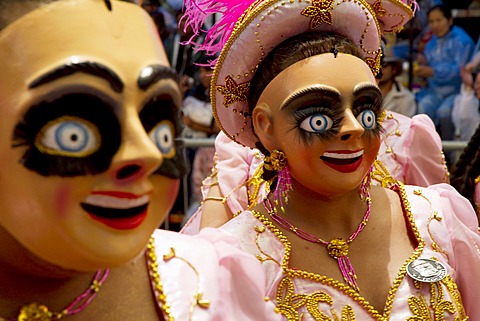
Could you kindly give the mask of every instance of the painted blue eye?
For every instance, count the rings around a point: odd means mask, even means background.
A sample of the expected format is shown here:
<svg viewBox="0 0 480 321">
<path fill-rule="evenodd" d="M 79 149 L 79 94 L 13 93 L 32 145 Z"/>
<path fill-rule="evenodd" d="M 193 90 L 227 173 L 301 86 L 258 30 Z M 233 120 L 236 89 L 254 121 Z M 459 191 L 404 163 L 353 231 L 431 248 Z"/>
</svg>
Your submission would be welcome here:
<svg viewBox="0 0 480 321">
<path fill-rule="evenodd" d="M 169 121 L 161 121 L 151 130 L 149 135 L 152 140 L 165 158 L 173 158 L 176 152 L 174 142 L 174 129 L 173 124 Z"/>
<path fill-rule="evenodd" d="M 331 118 L 323 114 L 315 114 L 306 118 L 301 122 L 300 127 L 306 131 L 311 132 L 324 132 L 328 130 L 333 127 L 333 122 Z"/>
<path fill-rule="evenodd" d="M 65 116 L 54 120 L 48 123 L 44 126 L 35 140 L 35 145 L 42 153 L 70 157 L 85 157 L 97 151 L 100 146 L 101 139 L 97 128 L 91 123 L 85 119 L 69 116 Z"/>
<path fill-rule="evenodd" d="M 376 117 L 373 111 L 368 109 L 363 111 L 357 116 L 357 119 L 364 128 L 368 129 L 372 129 L 376 127 Z"/>
</svg>

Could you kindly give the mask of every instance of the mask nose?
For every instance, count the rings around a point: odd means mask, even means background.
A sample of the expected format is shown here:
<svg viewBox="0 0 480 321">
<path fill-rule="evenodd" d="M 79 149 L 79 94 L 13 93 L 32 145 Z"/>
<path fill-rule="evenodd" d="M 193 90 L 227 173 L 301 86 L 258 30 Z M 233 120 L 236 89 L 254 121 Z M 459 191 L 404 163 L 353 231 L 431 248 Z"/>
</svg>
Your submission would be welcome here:
<svg viewBox="0 0 480 321">
<path fill-rule="evenodd" d="M 162 155 L 160 151 L 151 139 L 141 124 L 139 118 L 135 121 L 130 119 L 123 129 L 123 139 L 119 149 L 112 162 L 113 170 L 113 179 L 119 182 L 123 182 L 137 179 L 147 177 L 160 167 L 163 161 Z"/>
<path fill-rule="evenodd" d="M 342 122 L 341 129 L 339 133 L 340 141 L 347 141 L 351 139 L 355 139 L 359 137 L 363 134 L 365 130 L 363 126 L 359 122 L 349 107 L 345 111 L 344 117 Z"/>
</svg>

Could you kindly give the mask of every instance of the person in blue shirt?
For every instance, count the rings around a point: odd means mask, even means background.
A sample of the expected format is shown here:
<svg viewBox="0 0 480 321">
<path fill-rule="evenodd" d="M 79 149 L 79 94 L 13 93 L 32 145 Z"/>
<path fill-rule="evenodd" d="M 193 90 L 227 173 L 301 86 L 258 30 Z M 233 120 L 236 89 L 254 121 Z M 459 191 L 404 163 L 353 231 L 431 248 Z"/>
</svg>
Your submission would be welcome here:
<svg viewBox="0 0 480 321">
<path fill-rule="evenodd" d="M 455 96 L 460 93 L 460 89 L 462 81 L 460 71 L 461 66 L 466 64 L 470 59 L 475 46 L 474 42 L 468 34 L 460 27 L 453 25 L 453 21 L 452 14 L 449 8 L 443 5 L 439 5 L 431 8 L 428 12 L 428 25 L 433 35 L 431 39 L 426 45 L 423 54 L 419 54 L 414 69 L 414 74 L 427 79 L 427 87 L 421 90 L 417 94 L 418 107 L 419 113 L 426 113 L 434 122 L 443 140 L 453 140 L 454 136 L 454 128 L 451 115 Z"/>
</svg>

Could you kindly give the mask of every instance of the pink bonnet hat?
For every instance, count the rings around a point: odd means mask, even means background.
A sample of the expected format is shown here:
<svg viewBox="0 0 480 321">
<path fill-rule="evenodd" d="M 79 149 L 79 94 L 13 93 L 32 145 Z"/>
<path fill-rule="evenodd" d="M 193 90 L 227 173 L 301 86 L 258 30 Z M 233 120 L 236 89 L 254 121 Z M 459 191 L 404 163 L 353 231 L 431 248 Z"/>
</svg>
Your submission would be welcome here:
<svg viewBox="0 0 480 321">
<path fill-rule="evenodd" d="M 413 15 L 410 4 L 395 0 L 257 0 L 253 2 L 246 0 L 185 0 L 185 10 L 186 28 L 191 27 L 198 36 L 207 17 L 219 12 L 223 17 L 206 33 L 204 42 L 196 45 L 196 50 L 204 50 L 207 55 L 214 55 L 220 52 L 218 58 L 210 63 L 215 67 L 211 82 L 211 99 L 214 116 L 219 126 L 229 138 L 244 146 L 254 148 L 258 139 L 253 131 L 251 114 L 248 104 L 248 100 L 250 83 L 259 65 L 271 50 L 286 39 L 305 32 L 333 32 L 351 39 L 362 52 L 364 60 L 375 75 L 379 72 L 381 55 L 380 43 L 382 32 L 399 30 Z M 368 2 L 372 2 L 373 8 Z"/>
</svg>

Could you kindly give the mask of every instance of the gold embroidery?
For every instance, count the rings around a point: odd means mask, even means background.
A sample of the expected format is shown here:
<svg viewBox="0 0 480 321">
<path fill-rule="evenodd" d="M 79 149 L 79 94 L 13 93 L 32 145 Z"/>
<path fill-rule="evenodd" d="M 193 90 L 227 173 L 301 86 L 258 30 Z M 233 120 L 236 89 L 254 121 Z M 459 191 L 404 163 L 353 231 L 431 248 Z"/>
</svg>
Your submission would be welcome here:
<svg viewBox="0 0 480 321">
<path fill-rule="evenodd" d="M 291 251 L 291 244 L 286 236 L 266 217 L 258 211 L 253 210 L 252 213 L 263 225 L 271 231 L 284 246 L 284 255 L 281 264 L 282 271 L 284 275 L 282 287 L 282 291 L 277 290 L 277 300 L 280 295 L 282 305 L 279 311 L 288 318 L 286 320 L 301 320 L 302 316 L 295 308 L 302 302 L 300 300 L 307 302 L 308 295 L 291 292 L 291 296 L 286 297 L 280 294 L 289 289 L 295 278 L 300 278 L 323 284 L 343 292 L 350 297 L 365 309 L 365 311 L 378 320 L 388 320 L 390 315 L 395 295 L 406 274 L 406 266 L 412 261 L 418 258 L 422 252 L 425 244 L 414 222 L 410 204 L 407 198 L 405 188 L 400 182 L 398 186 L 392 189 L 399 194 L 404 208 L 407 219 L 410 224 L 412 231 L 418 242 L 418 246 L 402 267 L 394 281 L 386 301 L 384 313 L 380 314 L 370 303 L 357 292 L 350 287 L 334 279 L 305 271 L 289 268 L 289 263 Z M 342 320 L 350 320 L 346 317 L 355 317 L 349 312 L 349 308 L 344 307 L 342 311 Z M 257 247 L 262 253 L 266 253 L 261 248 L 257 240 Z M 285 303 L 291 301 L 291 306 Z M 298 319 L 294 319 L 296 315 Z"/>
<path fill-rule="evenodd" d="M 194 294 L 192 302 L 190 306 L 189 313 L 189 320 L 192 320 L 193 316 L 193 313 L 195 306 L 199 306 L 199 307 L 204 309 L 208 309 L 210 305 L 210 301 L 203 298 L 203 292 L 199 289 L 200 285 L 200 276 L 197 270 L 193 265 L 193 264 L 188 261 L 183 257 L 177 256 L 175 249 L 176 248 L 170 247 L 169 252 L 163 255 L 163 260 L 166 262 L 176 259 L 180 260 L 186 264 L 192 269 L 195 274 L 197 278 L 197 289 L 195 294 Z M 149 253 L 153 253 L 151 249 Z M 152 248 L 153 250 L 153 243 Z"/>
<path fill-rule="evenodd" d="M 174 321 L 174 319 L 171 310 L 170 304 L 167 302 L 162 283 L 160 278 L 160 274 L 158 269 L 158 265 L 157 256 L 155 252 L 154 238 L 151 237 L 147 246 L 146 256 L 148 269 L 153 282 L 156 298 L 161 308 L 165 315 L 166 321 Z"/>
<path fill-rule="evenodd" d="M 430 237 L 432 244 L 431 243 L 432 250 L 439 253 L 443 253 L 448 260 L 448 253 L 444 251 L 442 247 L 437 243 L 431 231 L 430 226 L 433 220 L 440 222 L 443 218 L 439 216 L 437 211 L 433 210 L 432 204 L 428 198 L 424 195 L 421 189 L 414 191 L 414 194 L 422 198 L 428 202 L 431 214 L 430 215 L 428 219 L 427 225 L 427 231 Z"/>
<path fill-rule="evenodd" d="M 330 321 L 339 320 L 334 309 L 331 309 L 335 319 L 330 318 L 320 310 L 319 303 L 325 303 L 329 305 L 333 304 L 332 298 L 326 293 L 322 291 L 315 291 L 309 295 L 303 294 L 295 294 L 293 280 L 288 277 L 284 277 L 280 283 L 277 292 L 277 307 L 279 312 L 286 317 L 288 321 L 297 321 L 302 319 L 304 314 L 298 311 L 302 308 L 306 307 L 311 316 L 316 320 L 323 321 Z M 354 312 L 350 305 L 346 305 L 342 310 L 341 321 L 354 321 L 356 320 Z"/>
<path fill-rule="evenodd" d="M 267 227 L 263 226 L 254 226 L 254 231 L 256 232 L 255 241 L 257 248 L 262 255 L 258 254 L 255 257 L 262 263 L 266 262 L 267 261 L 271 261 L 275 263 L 279 266 L 281 266 L 281 264 L 270 255 L 263 250 L 259 243 L 259 235 L 265 232 Z"/>
<path fill-rule="evenodd" d="M 224 96 L 224 106 L 227 108 L 232 104 L 236 102 L 247 102 L 248 100 L 247 93 L 249 89 L 250 84 L 249 82 L 237 84 L 231 76 L 227 76 L 225 80 L 225 85 L 216 85 L 216 90 Z"/>
<path fill-rule="evenodd" d="M 395 125 L 393 129 L 385 134 L 385 137 L 382 143 L 385 144 L 386 148 L 386 152 L 387 154 L 391 154 L 391 158 L 395 161 L 395 168 L 393 172 L 394 175 L 398 175 L 397 174 L 400 168 L 400 165 L 397 158 L 397 155 L 390 144 L 389 143 L 389 138 L 394 135 L 399 136 L 401 136 L 400 125 L 399 121 L 395 118 L 393 114 L 389 113 L 387 118 L 393 121 Z M 406 183 L 404 176 L 403 178 L 403 183 Z M 379 0 L 374 4 L 378 3 L 382 2 Z"/>
<path fill-rule="evenodd" d="M 391 175 L 386 167 L 381 161 L 377 159 L 377 160 L 374 161 L 374 168 L 370 175 L 371 175 L 371 178 L 377 181 L 381 184 L 382 187 L 388 188 L 394 185 L 397 181 Z"/>
<path fill-rule="evenodd" d="M 205 193 L 204 187 L 210 187 L 214 186 L 219 185 L 218 178 L 218 170 L 217 165 L 219 161 L 218 153 L 215 153 L 214 160 L 214 164 L 211 170 L 212 174 L 206 178 L 202 182 L 202 192 Z M 201 203 L 202 205 L 206 201 L 215 201 L 220 202 L 225 205 L 227 201 L 231 194 L 240 188 L 246 185 L 247 187 L 247 195 L 249 192 L 249 184 L 254 184 L 250 181 L 255 179 L 255 175 L 250 179 L 246 183 L 238 185 L 228 192 L 228 194 L 224 196 L 209 196 L 205 197 Z M 238 216 L 243 210 L 239 210 L 233 214 L 234 217 Z M 258 197 L 261 182 L 258 182 L 258 188 L 256 196 Z M 249 195 L 249 205 L 248 203 L 249 209 L 252 204 Z M 255 155 L 255 157 L 259 158 L 258 151 Z M 218 180 L 213 180 L 216 178 Z"/>
<path fill-rule="evenodd" d="M 380 125 L 382 125 L 386 117 L 386 112 L 384 111 L 382 111 L 379 116 L 377 120 L 377 123 Z"/>
<path fill-rule="evenodd" d="M 455 318 L 456 321 L 465 321 L 469 319 L 465 314 L 459 291 L 451 276 L 447 275 L 442 281 L 433 283 L 424 283 L 418 282 L 419 290 L 424 286 L 430 286 L 430 304 L 421 292 L 417 292 L 417 296 L 412 296 L 408 298 L 408 302 L 410 309 L 414 315 L 406 319 L 408 321 L 430 321 L 445 320 L 445 313 L 452 315 L 458 314 Z M 441 283 L 445 285 L 450 295 L 454 302 L 446 301 Z"/>
<path fill-rule="evenodd" d="M 252 177 L 248 179 L 247 183 L 246 184 L 247 188 L 248 202 L 248 209 L 250 209 L 256 205 L 258 201 L 259 196 L 261 187 L 265 182 L 262 177 L 263 173 L 263 164 L 260 164 L 255 171 Z M 266 193 L 267 195 L 269 191 L 269 187 Z M 266 186 L 268 187 L 268 183 Z"/>
<path fill-rule="evenodd" d="M 377 17 L 381 17 L 386 16 L 387 12 L 382 6 L 382 2 L 381 0 L 377 0 L 376 2 L 371 5 L 372 9 L 373 9 L 377 16 Z"/>
<path fill-rule="evenodd" d="M 310 29 L 314 29 L 323 23 L 331 25 L 332 23 L 332 15 L 331 11 L 334 0 L 326 0 L 328 1 L 320 0 L 313 0 L 311 5 L 302 10 L 301 15 L 311 18 L 310 25 Z"/>
<path fill-rule="evenodd" d="M 380 51 L 378 51 L 375 56 L 374 58 L 370 57 L 366 58 L 365 61 L 367 64 L 371 69 L 375 76 L 376 75 L 379 73 L 381 64 L 381 56 Z"/>
<path fill-rule="evenodd" d="M 448 293 L 449 291 L 450 296 L 453 300 L 453 304 L 455 305 L 455 308 L 458 313 L 458 317 L 454 320 L 463 321 L 469 320 L 465 312 L 463 304 L 460 293 L 456 284 L 450 275 L 448 275 L 440 282 L 442 283 L 446 286 Z"/>
</svg>

